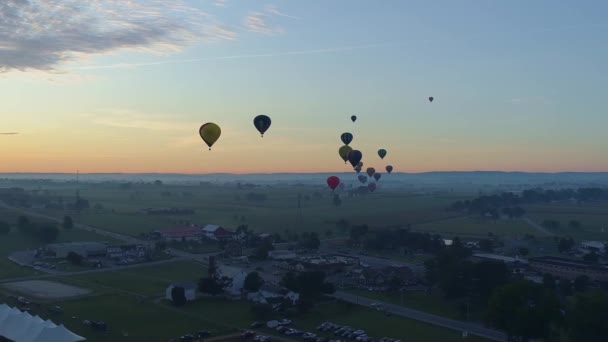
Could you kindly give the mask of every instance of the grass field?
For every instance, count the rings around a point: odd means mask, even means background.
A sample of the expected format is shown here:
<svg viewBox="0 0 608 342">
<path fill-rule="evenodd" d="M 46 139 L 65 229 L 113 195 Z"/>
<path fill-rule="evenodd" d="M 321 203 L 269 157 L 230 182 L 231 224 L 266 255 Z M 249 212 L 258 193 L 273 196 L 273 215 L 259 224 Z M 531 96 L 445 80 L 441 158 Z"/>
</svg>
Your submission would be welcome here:
<svg viewBox="0 0 608 342">
<path fill-rule="evenodd" d="M 498 236 L 510 236 L 530 234 L 534 234 L 538 235 L 537 231 L 521 220 L 503 220 L 495 221 L 469 217 L 463 217 L 452 219 L 433 222 L 424 224 L 416 225 L 412 228 L 418 231 L 433 233 L 448 237 L 458 236 L 465 237 L 487 237 L 488 232 Z"/>
<path fill-rule="evenodd" d="M 334 207 L 329 193 L 323 188 L 274 186 L 243 190 L 232 186 L 166 186 L 134 185 L 131 189 L 125 190 L 116 185 L 84 184 L 81 188 L 81 196 L 89 200 L 92 206 L 100 204 L 103 209 L 90 209 L 80 215 L 79 222 L 118 232 L 135 236 L 161 228 L 182 224 L 186 222 L 201 224 L 214 223 L 234 228 L 240 224 L 246 224 L 257 232 L 282 232 L 287 229 L 324 232 L 329 229 L 334 230 L 334 235 L 341 234 L 336 229 L 335 221 L 346 219 L 354 223 L 366 223 L 373 226 L 426 222 L 455 215 L 444 210 L 451 202 L 462 198 L 457 195 L 445 196 L 424 196 L 393 192 L 378 192 L 368 196 L 353 198 L 343 198 L 343 204 L 339 207 Z M 141 209 L 151 207 L 171 207 L 190 208 L 195 210 L 195 214 L 190 216 L 150 216 L 140 213 Z M 55 185 L 47 189 L 54 195 L 70 197 L 75 191 L 70 185 Z M 265 195 L 268 200 L 261 202 L 254 202 L 247 199 L 247 194 L 252 192 Z M 302 196 L 302 223 L 297 227 L 297 199 L 300 192 Z M 66 213 L 54 211 L 45 211 L 51 215 L 60 217 Z M 162 192 L 170 192 L 172 197 L 161 197 Z M 192 197 L 183 197 L 184 192 L 190 193 Z M 321 198 L 315 197 L 315 193 L 321 194 Z"/>
<path fill-rule="evenodd" d="M 73 276 L 64 278 L 64 281 L 71 282 L 77 284 L 95 285 L 102 289 L 113 289 L 150 297 L 163 295 L 165 290 L 171 283 L 190 280 L 195 282 L 206 274 L 206 268 L 196 262 L 176 261 L 169 263 L 160 265 L 148 266 L 120 271 L 97 273 L 85 275 Z"/>
<path fill-rule="evenodd" d="M 569 203 L 552 203 L 550 204 L 527 206 L 526 208 L 531 219 L 540 224 L 545 220 L 554 220 L 560 222 L 560 228 L 553 231 L 555 234 L 572 236 L 576 239 L 608 240 L 608 203 L 575 204 Z M 570 228 L 568 225 L 571 220 L 575 220 L 580 222 L 581 228 Z"/>
</svg>

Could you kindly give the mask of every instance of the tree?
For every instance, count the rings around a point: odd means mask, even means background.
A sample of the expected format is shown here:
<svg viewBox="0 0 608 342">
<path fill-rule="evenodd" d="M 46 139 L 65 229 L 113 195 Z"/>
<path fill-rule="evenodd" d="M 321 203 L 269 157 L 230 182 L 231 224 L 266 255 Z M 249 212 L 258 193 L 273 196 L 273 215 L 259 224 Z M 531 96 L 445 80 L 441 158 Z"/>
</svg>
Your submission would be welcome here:
<svg viewBox="0 0 608 342">
<path fill-rule="evenodd" d="M 592 252 L 587 254 L 583 257 L 583 259 L 584 261 L 591 264 L 597 264 L 599 261 L 599 257 L 596 252 Z"/>
<path fill-rule="evenodd" d="M 491 253 L 494 249 L 494 241 L 493 241 L 489 239 L 481 239 L 479 242 L 480 249 L 483 251 Z"/>
<path fill-rule="evenodd" d="M 575 278 L 573 285 L 576 292 L 582 292 L 586 291 L 587 288 L 589 283 L 589 277 L 585 275 L 580 275 Z"/>
<path fill-rule="evenodd" d="M 26 216 L 19 216 L 17 223 L 17 226 L 20 231 L 24 231 L 30 224 L 30 221 L 28 217 Z"/>
<path fill-rule="evenodd" d="M 297 277 L 295 273 L 291 272 L 287 272 L 282 278 L 280 282 L 280 285 L 290 290 L 295 292 L 299 291 L 300 287 L 300 285 Z"/>
<path fill-rule="evenodd" d="M 505 331 L 510 338 L 517 337 L 524 341 L 534 338 L 548 339 L 551 335 L 551 331 L 552 327 L 555 323 L 559 323 L 561 315 L 559 301 L 553 292 L 544 288 L 540 285 L 527 281 L 519 281 L 502 286 L 495 291 L 490 299 L 487 310 L 487 319 L 495 326 Z"/>
<path fill-rule="evenodd" d="M 393 275 L 390 279 L 388 285 L 389 290 L 391 291 L 395 291 L 399 290 L 402 286 L 403 284 L 403 280 L 397 275 Z"/>
<path fill-rule="evenodd" d="M 520 255 L 525 257 L 526 256 L 529 254 L 529 249 L 525 247 L 521 247 L 520 249 L 519 247 L 519 253 Z"/>
<path fill-rule="evenodd" d="M 181 307 L 187 303 L 187 299 L 185 295 L 185 289 L 182 287 L 177 287 L 177 286 L 172 288 L 171 292 L 171 296 L 173 304 L 177 307 Z"/>
<path fill-rule="evenodd" d="M 198 285 L 199 289 L 200 292 L 208 294 L 212 296 L 216 296 L 222 293 L 223 293 L 223 289 L 219 283 L 215 278 L 201 278 L 199 281 Z"/>
<path fill-rule="evenodd" d="M 272 306 L 269 304 L 256 303 L 251 306 L 251 311 L 256 318 L 256 319 L 261 320 L 265 320 L 271 316 L 273 312 Z"/>
<path fill-rule="evenodd" d="M 81 265 L 84 259 L 84 257 L 76 252 L 71 251 L 67 254 L 66 259 L 66 260 L 74 265 Z"/>
<path fill-rule="evenodd" d="M 341 206 L 342 202 L 342 201 L 339 195 L 338 194 L 334 194 L 333 199 L 333 204 L 337 207 Z"/>
<path fill-rule="evenodd" d="M 567 334 L 571 341 L 600 342 L 605 341 L 608 334 L 608 306 L 608 296 L 602 293 L 595 293 L 584 295 L 578 295 L 574 303 L 570 306 L 566 312 L 567 330 Z"/>
<path fill-rule="evenodd" d="M 571 250 L 574 246 L 575 244 L 574 240 L 570 237 L 571 238 L 560 238 L 558 241 L 558 251 L 561 253 L 567 252 Z"/>
<path fill-rule="evenodd" d="M 328 238 L 332 237 L 333 235 L 333 231 L 331 229 L 327 229 L 325 232 L 325 236 Z"/>
<path fill-rule="evenodd" d="M 553 275 L 548 273 L 545 273 L 543 276 L 543 286 L 548 289 L 554 290 L 556 287 L 556 281 Z"/>
<path fill-rule="evenodd" d="M 335 287 L 332 283 L 325 282 L 325 275 L 323 272 L 315 271 L 310 271 L 308 272 L 303 272 L 296 275 L 291 272 L 285 274 L 280 282 L 280 285 L 294 292 L 299 293 L 301 298 L 303 296 L 311 300 L 314 300 L 320 297 L 324 294 L 330 294 L 335 292 Z"/>
<path fill-rule="evenodd" d="M 261 277 L 258 272 L 250 272 L 245 279 L 244 284 L 244 288 L 249 292 L 258 292 L 264 283 L 264 281 Z"/>
<path fill-rule="evenodd" d="M 8 223 L 4 221 L 0 221 L 0 235 L 6 235 L 10 233 L 11 228 L 9 224 L 10 223 Z"/>
<path fill-rule="evenodd" d="M 160 180 L 155 180 L 154 183 L 154 185 L 159 186 L 163 185 L 163 182 Z"/>
<path fill-rule="evenodd" d="M 63 229 L 72 229 L 74 225 L 73 222 L 72 218 L 69 216 L 64 216 L 62 226 Z"/>
<path fill-rule="evenodd" d="M 267 240 L 262 240 L 256 249 L 254 253 L 255 253 L 255 257 L 261 260 L 264 260 L 268 258 L 268 252 L 269 252 L 275 249 L 271 241 Z"/>
<path fill-rule="evenodd" d="M 163 240 L 164 241 L 159 241 L 155 242 L 155 250 L 159 252 L 161 252 L 165 250 L 168 246 L 168 244 L 167 242 Z"/>
<path fill-rule="evenodd" d="M 50 243 L 54 242 L 57 238 L 59 234 L 59 230 L 56 226 L 52 225 L 43 225 L 38 228 L 38 236 L 41 241 L 45 243 Z"/>
</svg>

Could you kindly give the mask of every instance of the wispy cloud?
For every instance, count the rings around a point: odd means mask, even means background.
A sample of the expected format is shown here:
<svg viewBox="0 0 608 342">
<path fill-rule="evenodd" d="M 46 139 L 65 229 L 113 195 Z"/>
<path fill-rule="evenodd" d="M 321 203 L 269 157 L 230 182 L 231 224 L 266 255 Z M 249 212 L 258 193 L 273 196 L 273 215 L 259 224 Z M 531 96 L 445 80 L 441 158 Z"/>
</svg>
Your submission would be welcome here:
<svg viewBox="0 0 608 342">
<path fill-rule="evenodd" d="M 202 11 L 187 5 L 184 0 L 86 0 L 1 0 L 0 5 L 0 72 L 36 70 L 49 71 L 56 70 L 62 63 L 82 59 L 93 55 L 111 53 L 123 49 L 142 50 L 159 54 L 163 54 L 180 51 L 183 47 L 200 40 L 218 40 L 235 39 L 236 33 L 226 28 L 214 17 Z"/>
<path fill-rule="evenodd" d="M 118 128 L 128 128 L 155 131 L 195 132 L 198 127 L 196 122 L 188 122 L 181 120 L 177 120 L 164 117 L 156 116 L 126 109 L 108 109 L 98 111 L 97 113 L 87 114 L 86 117 L 92 120 L 94 124 Z"/>
<path fill-rule="evenodd" d="M 294 16 L 288 15 L 280 11 L 279 10 L 276 6 L 272 5 L 267 5 L 266 10 L 267 13 L 275 15 L 289 18 L 294 19 L 299 19 L 299 18 Z"/>
<path fill-rule="evenodd" d="M 129 68 L 163 65 L 168 64 L 199 63 L 199 62 L 223 60 L 242 59 L 263 58 L 296 55 L 318 54 L 346 52 L 351 51 L 365 49 L 378 48 L 398 45 L 401 43 L 393 42 L 387 42 L 389 43 L 384 43 L 360 45 L 326 48 L 280 52 L 260 54 L 249 54 L 211 57 L 188 59 L 167 60 L 154 62 L 138 63 L 122 63 L 106 65 L 93 65 L 78 67 L 73 69 L 85 70 L 106 69 Z"/>
<path fill-rule="evenodd" d="M 276 6 L 272 5 L 268 5 L 263 11 L 259 11 L 251 12 L 245 19 L 244 25 L 247 30 L 251 32 L 263 34 L 268 35 L 274 35 L 281 34 L 285 33 L 285 29 L 278 25 L 274 24 L 272 18 L 277 16 L 281 17 L 285 17 L 293 19 L 297 19 L 297 17 L 291 16 L 284 13 L 279 10 Z"/>
<path fill-rule="evenodd" d="M 213 4 L 214 6 L 219 7 L 226 7 L 227 3 L 227 1 L 225 0 L 216 0 Z"/>
<path fill-rule="evenodd" d="M 10 136 L 11 135 L 18 135 L 21 133 L 17 132 L 0 132 L 0 135 Z"/>
</svg>

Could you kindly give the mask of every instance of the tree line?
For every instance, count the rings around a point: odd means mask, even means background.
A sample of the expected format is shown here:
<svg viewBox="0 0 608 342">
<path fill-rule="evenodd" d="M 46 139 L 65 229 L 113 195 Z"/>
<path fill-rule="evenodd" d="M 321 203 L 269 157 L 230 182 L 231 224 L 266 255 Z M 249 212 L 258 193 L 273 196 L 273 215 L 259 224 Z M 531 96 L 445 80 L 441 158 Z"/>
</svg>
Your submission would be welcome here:
<svg viewBox="0 0 608 342">
<path fill-rule="evenodd" d="M 608 200 L 608 189 L 599 188 L 559 189 L 546 189 L 538 188 L 524 190 L 521 194 L 517 194 L 510 192 L 504 192 L 500 194 L 490 195 L 481 195 L 471 200 L 457 201 L 451 204 L 450 209 L 457 211 L 464 211 L 471 214 L 490 216 L 497 218 L 501 210 L 506 215 L 512 218 L 524 216 L 525 210 L 520 205 L 536 203 L 546 203 L 555 201 L 574 200 L 581 202 Z"/>
</svg>

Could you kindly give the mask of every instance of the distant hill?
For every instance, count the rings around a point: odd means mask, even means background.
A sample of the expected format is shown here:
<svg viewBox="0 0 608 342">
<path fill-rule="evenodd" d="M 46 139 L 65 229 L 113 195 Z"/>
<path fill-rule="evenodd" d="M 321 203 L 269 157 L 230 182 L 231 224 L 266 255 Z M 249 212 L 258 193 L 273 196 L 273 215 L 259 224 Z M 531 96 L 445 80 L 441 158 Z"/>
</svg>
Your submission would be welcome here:
<svg viewBox="0 0 608 342">
<path fill-rule="evenodd" d="M 458 187 L 532 187 L 537 186 L 554 187 L 577 186 L 608 186 L 608 172 L 576 172 L 542 173 L 489 171 L 437 171 L 439 172 L 405 173 L 394 172 L 390 175 L 382 171 L 382 178 L 379 183 L 388 188 L 398 187 Z M 337 175 L 344 183 L 358 184 L 356 173 L 285 173 L 263 174 L 230 174 L 224 173 L 195 175 L 191 174 L 159 174 L 147 173 L 139 174 L 101 173 L 79 174 L 80 182 L 140 182 L 149 183 L 159 180 L 166 184 L 197 184 L 204 182 L 219 184 L 232 183 L 249 183 L 261 185 L 293 185 L 297 184 L 308 185 L 323 185 L 328 175 Z M 59 182 L 73 182 L 77 179 L 75 174 L 11 173 L 13 174 L 0 174 L 0 180 L 8 181 L 13 180 L 45 180 Z"/>
</svg>

